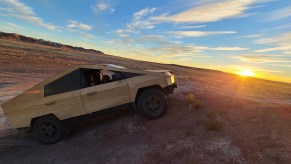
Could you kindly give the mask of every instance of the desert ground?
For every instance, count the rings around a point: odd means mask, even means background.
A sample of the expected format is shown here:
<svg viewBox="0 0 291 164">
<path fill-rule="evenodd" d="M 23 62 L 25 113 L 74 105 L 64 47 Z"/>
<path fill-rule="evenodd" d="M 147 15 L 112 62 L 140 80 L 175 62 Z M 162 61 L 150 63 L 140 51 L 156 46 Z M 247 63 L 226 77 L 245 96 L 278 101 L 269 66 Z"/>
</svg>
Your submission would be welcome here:
<svg viewBox="0 0 291 164">
<path fill-rule="evenodd" d="M 80 121 L 74 124 L 68 138 L 60 143 L 52 145 L 44 145 L 37 142 L 30 133 L 24 130 L 18 131 L 10 128 L 1 108 L 0 111 L 0 163 L 132 163 L 247 163 L 291 163 L 291 84 L 237 76 L 232 74 L 211 70 L 139 61 L 92 52 L 85 52 L 63 48 L 59 48 L 48 46 L 11 41 L 0 39 L 0 104 L 15 96 L 41 81 L 73 65 L 85 64 L 110 63 L 130 68 L 147 69 L 169 69 L 174 72 L 178 86 L 173 95 L 168 95 L 169 108 L 166 114 L 158 120 L 148 120 L 131 109 Z M 198 104 L 195 109 L 190 109 L 188 97 L 194 95 Z"/>
</svg>

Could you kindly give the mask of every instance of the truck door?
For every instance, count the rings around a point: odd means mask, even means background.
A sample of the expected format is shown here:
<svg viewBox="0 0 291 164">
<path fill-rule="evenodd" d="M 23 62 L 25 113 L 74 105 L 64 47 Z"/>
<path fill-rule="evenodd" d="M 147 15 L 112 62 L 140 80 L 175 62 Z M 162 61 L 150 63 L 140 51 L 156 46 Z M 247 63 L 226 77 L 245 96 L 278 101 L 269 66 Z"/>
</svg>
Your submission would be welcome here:
<svg viewBox="0 0 291 164">
<path fill-rule="evenodd" d="M 124 77 L 121 73 L 114 71 L 105 70 L 91 69 L 82 69 L 83 81 L 83 89 L 81 89 L 81 94 L 85 108 L 87 113 L 91 113 L 97 111 L 129 103 L 130 101 L 130 96 L 128 86 L 126 81 Z"/>
<path fill-rule="evenodd" d="M 40 109 L 33 111 L 39 115 L 49 114 L 51 113 L 55 114 L 58 118 L 63 119 L 81 115 L 86 114 L 85 110 L 80 93 L 81 85 L 81 83 L 80 76 L 81 78 L 80 69 L 76 69 L 75 71 L 69 72 L 58 78 L 46 84 L 44 84 L 44 96 L 42 100 L 43 105 Z"/>
</svg>

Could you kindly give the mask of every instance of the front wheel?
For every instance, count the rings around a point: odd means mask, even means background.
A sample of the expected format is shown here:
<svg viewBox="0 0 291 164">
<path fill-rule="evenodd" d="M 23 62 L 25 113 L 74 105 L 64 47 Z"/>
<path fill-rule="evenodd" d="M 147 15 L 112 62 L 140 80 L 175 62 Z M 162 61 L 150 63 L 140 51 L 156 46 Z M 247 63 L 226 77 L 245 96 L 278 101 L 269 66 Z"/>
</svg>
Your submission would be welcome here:
<svg viewBox="0 0 291 164">
<path fill-rule="evenodd" d="M 164 115 L 167 109 L 167 98 L 163 92 L 159 90 L 155 89 L 151 89 L 144 91 L 140 96 L 137 102 L 137 106 L 138 112 L 139 112 L 146 117 L 150 119 L 156 119 Z"/>
<path fill-rule="evenodd" d="M 53 144 L 63 140 L 68 133 L 68 127 L 67 129 L 63 122 L 54 116 L 45 116 L 38 118 L 35 122 L 33 128 L 33 134 L 36 139 L 42 143 L 47 144 Z"/>
</svg>

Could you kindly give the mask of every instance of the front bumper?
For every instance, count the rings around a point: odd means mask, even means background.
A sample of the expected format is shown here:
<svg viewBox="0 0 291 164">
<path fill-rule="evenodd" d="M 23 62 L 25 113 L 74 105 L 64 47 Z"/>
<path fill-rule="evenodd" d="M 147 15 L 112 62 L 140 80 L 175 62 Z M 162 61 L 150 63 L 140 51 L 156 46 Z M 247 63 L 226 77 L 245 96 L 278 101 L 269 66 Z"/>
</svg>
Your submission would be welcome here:
<svg viewBox="0 0 291 164">
<path fill-rule="evenodd" d="M 173 93 L 175 88 L 177 88 L 177 84 L 175 83 L 172 84 L 167 86 L 163 88 L 163 91 L 166 95 L 171 94 Z"/>
</svg>

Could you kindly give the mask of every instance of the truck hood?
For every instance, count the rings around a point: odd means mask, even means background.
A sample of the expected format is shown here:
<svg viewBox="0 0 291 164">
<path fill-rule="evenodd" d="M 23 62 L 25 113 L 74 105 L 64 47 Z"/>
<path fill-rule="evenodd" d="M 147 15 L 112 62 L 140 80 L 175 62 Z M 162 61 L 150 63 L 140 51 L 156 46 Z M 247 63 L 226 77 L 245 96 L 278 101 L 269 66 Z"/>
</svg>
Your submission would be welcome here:
<svg viewBox="0 0 291 164">
<path fill-rule="evenodd" d="M 171 72 L 171 70 L 147 70 L 145 71 L 154 72 L 161 72 L 159 73 L 167 72 Z"/>
</svg>

